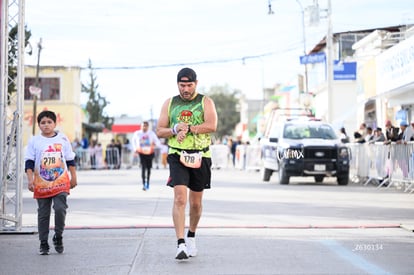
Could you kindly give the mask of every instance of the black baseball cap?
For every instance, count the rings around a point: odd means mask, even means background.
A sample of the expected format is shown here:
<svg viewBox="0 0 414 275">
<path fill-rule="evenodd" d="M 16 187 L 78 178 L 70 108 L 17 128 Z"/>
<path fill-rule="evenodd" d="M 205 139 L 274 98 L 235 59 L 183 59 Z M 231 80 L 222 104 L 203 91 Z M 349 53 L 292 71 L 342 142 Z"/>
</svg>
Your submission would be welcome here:
<svg viewBox="0 0 414 275">
<path fill-rule="evenodd" d="M 194 82 L 197 80 L 197 76 L 194 70 L 190 68 L 182 68 L 178 73 L 177 78 L 177 82 Z M 185 78 L 187 79 L 182 79 Z"/>
</svg>

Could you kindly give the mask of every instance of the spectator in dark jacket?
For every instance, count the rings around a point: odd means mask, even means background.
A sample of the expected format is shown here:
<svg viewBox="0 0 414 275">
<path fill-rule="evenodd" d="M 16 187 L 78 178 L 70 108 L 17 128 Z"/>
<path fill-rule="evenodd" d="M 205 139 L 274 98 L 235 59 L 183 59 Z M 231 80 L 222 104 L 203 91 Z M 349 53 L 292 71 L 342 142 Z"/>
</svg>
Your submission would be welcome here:
<svg viewBox="0 0 414 275">
<path fill-rule="evenodd" d="M 398 137 L 399 129 L 398 127 L 394 127 L 389 119 L 388 121 L 387 119 L 385 126 L 385 134 L 387 142 L 397 141 Z"/>
<path fill-rule="evenodd" d="M 385 136 L 382 132 L 382 129 L 379 127 L 377 127 L 374 132 L 374 138 L 369 142 L 371 143 L 380 142 L 384 142 L 386 140 Z"/>
<path fill-rule="evenodd" d="M 365 143 L 365 140 L 363 136 L 357 131 L 355 132 L 354 133 L 354 142 L 359 143 Z"/>
</svg>

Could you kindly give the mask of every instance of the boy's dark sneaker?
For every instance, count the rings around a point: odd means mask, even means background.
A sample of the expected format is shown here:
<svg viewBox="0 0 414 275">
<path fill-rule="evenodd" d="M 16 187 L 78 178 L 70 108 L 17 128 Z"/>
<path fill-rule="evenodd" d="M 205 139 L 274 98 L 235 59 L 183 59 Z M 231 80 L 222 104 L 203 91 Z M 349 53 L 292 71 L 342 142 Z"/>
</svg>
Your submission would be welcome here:
<svg viewBox="0 0 414 275">
<path fill-rule="evenodd" d="M 39 254 L 42 255 L 49 255 L 49 245 L 47 241 L 41 241 L 40 245 Z"/>
<path fill-rule="evenodd" d="M 53 242 L 56 252 L 61 253 L 63 253 L 64 249 L 63 243 L 62 240 L 62 236 L 58 236 L 55 234 L 53 238 Z"/>
</svg>

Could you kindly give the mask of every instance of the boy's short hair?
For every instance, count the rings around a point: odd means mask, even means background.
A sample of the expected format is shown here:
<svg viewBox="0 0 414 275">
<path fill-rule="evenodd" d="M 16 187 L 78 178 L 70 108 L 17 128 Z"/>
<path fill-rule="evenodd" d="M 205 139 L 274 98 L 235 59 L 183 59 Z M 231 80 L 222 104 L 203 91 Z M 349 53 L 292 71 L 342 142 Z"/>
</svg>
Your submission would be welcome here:
<svg viewBox="0 0 414 275">
<path fill-rule="evenodd" d="M 41 120 L 45 117 L 52 119 L 54 122 L 55 124 L 57 119 L 56 116 L 56 114 L 52 111 L 46 110 L 41 112 L 40 112 L 37 117 L 37 120 L 38 124 L 39 124 Z"/>
</svg>

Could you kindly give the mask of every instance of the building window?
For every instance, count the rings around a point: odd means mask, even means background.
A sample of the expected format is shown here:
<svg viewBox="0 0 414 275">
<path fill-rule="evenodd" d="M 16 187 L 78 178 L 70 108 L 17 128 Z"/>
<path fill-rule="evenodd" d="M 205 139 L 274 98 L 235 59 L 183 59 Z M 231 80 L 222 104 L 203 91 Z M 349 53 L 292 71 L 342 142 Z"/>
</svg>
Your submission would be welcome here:
<svg viewBox="0 0 414 275">
<path fill-rule="evenodd" d="M 353 33 L 349 34 L 344 34 L 340 35 L 339 40 L 339 60 L 343 60 L 347 58 L 347 57 L 351 57 L 353 56 L 355 51 L 352 48 L 353 44 L 357 42 L 369 34 L 367 33 Z"/>
<path fill-rule="evenodd" d="M 39 87 L 41 88 L 41 92 L 39 98 L 41 100 L 60 100 L 60 79 L 58 78 L 39 78 Z M 35 85 L 36 79 L 31 77 L 26 77 L 25 79 L 24 98 L 25 100 L 29 100 L 33 99 L 33 98 L 29 90 L 29 87 Z"/>
</svg>

